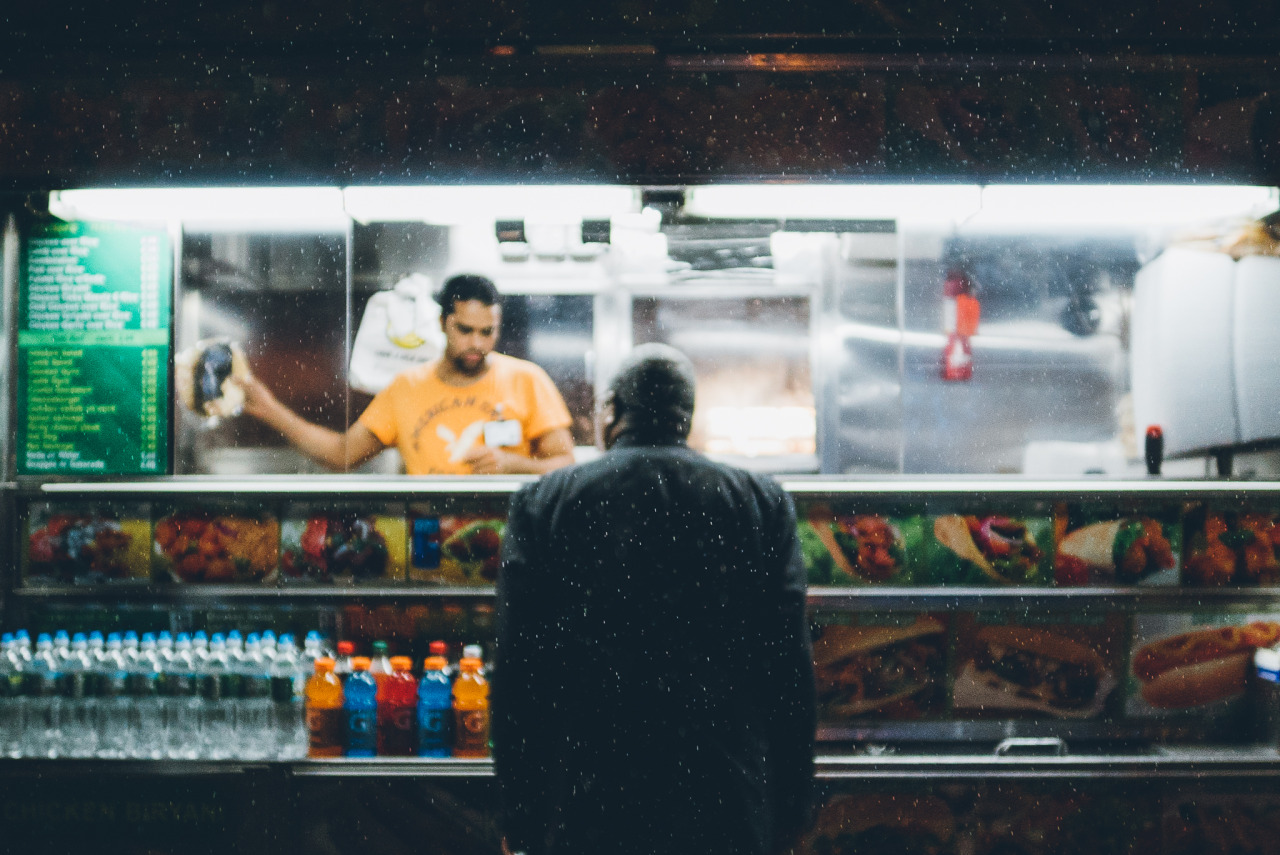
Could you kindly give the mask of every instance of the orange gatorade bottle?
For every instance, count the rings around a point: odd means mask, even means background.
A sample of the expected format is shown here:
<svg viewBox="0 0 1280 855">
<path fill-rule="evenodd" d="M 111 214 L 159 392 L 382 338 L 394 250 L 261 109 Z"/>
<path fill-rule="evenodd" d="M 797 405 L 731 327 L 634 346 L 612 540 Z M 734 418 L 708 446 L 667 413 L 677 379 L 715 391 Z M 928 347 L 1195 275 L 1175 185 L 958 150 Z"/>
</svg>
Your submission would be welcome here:
<svg viewBox="0 0 1280 855">
<path fill-rule="evenodd" d="M 342 685 L 334 670 L 335 663 L 332 658 L 322 657 L 315 661 L 313 675 L 309 678 L 305 688 L 306 722 L 309 739 L 308 755 L 312 757 L 341 757 L 344 749 L 344 695 Z"/>
<path fill-rule="evenodd" d="M 482 664 L 480 658 L 464 657 L 459 663 L 459 674 L 453 685 L 454 737 L 453 756 L 458 757 L 485 757 L 489 755 L 490 712 L 489 703 L 489 684 L 481 672 Z"/>
</svg>

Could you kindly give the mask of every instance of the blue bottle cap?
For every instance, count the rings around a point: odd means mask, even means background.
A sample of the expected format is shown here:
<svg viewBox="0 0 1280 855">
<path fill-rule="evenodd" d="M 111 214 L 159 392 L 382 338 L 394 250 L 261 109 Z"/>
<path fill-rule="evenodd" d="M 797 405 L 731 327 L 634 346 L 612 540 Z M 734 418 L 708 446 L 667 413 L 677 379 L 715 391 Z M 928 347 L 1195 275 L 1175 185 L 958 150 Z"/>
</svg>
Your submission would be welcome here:
<svg viewBox="0 0 1280 855">
<path fill-rule="evenodd" d="M 234 629 L 227 633 L 226 639 L 230 640 L 234 640 L 239 641 L 242 637 L 239 631 Z"/>
<path fill-rule="evenodd" d="M 172 639 L 171 633 L 168 631 L 160 631 L 156 637 L 158 641 L 168 640 Z"/>
<path fill-rule="evenodd" d="M 145 632 L 142 637 L 142 642 L 148 642 L 155 643 L 156 639 L 155 633 L 149 632 Z"/>
<path fill-rule="evenodd" d="M 102 632 L 97 630 L 93 630 L 89 635 L 89 640 L 92 641 L 98 640 L 102 640 L 104 636 Z"/>
<path fill-rule="evenodd" d="M 81 632 L 76 632 L 72 638 L 72 643 L 87 643 L 87 637 L 85 633 Z"/>
<path fill-rule="evenodd" d="M 0 644 L 10 644 L 14 641 L 14 637 L 12 633 L 7 632 L 0 636 Z"/>
<path fill-rule="evenodd" d="M 38 635 L 37 639 L 37 643 L 47 643 L 52 644 L 53 640 L 49 633 L 43 632 Z"/>
<path fill-rule="evenodd" d="M 192 636 L 193 641 L 206 641 L 207 639 L 206 633 L 203 631 L 196 631 Z"/>
<path fill-rule="evenodd" d="M 58 630 L 54 636 L 54 641 L 61 642 L 65 640 L 68 641 L 70 640 L 68 632 L 65 630 Z"/>
<path fill-rule="evenodd" d="M 283 647 L 284 646 L 293 645 L 293 636 L 289 633 L 282 633 L 278 640 L 278 645 Z"/>
<path fill-rule="evenodd" d="M 108 642 L 121 641 L 122 639 L 121 633 L 117 632 L 112 632 L 108 634 L 107 639 Z"/>
<path fill-rule="evenodd" d="M 191 639 L 189 635 L 184 632 L 179 632 L 176 638 L 177 642 L 181 643 L 185 643 L 189 644 Z"/>
<path fill-rule="evenodd" d="M 124 637 L 125 641 L 133 640 L 137 640 L 138 636 L 135 630 L 130 630 L 125 632 Z"/>
<path fill-rule="evenodd" d="M 225 644 L 225 638 L 222 633 L 213 633 L 210 639 L 210 645 L 219 644 Z"/>
<path fill-rule="evenodd" d="M 29 632 L 25 629 L 19 629 L 14 633 L 15 637 L 15 640 L 22 641 L 29 641 L 30 637 Z"/>
</svg>

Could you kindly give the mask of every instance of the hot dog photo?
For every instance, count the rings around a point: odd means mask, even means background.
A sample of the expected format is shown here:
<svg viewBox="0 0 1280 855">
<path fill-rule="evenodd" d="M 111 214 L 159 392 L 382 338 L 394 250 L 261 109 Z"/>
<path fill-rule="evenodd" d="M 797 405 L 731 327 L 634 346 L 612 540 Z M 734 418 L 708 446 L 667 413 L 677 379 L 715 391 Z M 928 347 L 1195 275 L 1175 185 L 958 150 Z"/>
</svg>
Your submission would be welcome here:
<svg viewBox="0 0 1280 855">
<path fill-rule="evenodd" d="M 947 625 L 941 617 L 930 615 L 894 615 L 891 622 L 872 623 L 872 615 L 817 615 L 813 646 L 820 721 L 836 724 L 854 719 L 881 719 L 904 720 L 919 719 L 943 712 L 944 696 Z M 850 623 L 828 622 L 847 619 Z"/>
<path fill-rule="evenodd" d="M 1182 540 L 1179 507 L 1151 508 L 1138 513 L 1112 508 L 1089 506 L 1063 506 L 1054 514 L 1057 546 L 1054 563 L 1054 581 L 1059 587 L 1131 585 L 1177 585 L 1179 581 L 1178 562 Z"/>
<path fill-rule="evenodd" d="M 1184 519 L 1184 536 L 1186 548 L 1182 570 L 1183 585 L 1205 587 L 1236 585 L 1277 585 L 1280 580 L 1280 513 L 1273 509 L 1227 510 L 1209 508 L 1202 505 L 1191 509 Z"/>
<path fill-rule="evenodd" d="M 1245 695 L 1254 652 L 1259 648 L 1280 643 L 1280 615 L 1249 616 L 1226 615 L 1213 619 L 1199 619 L 1187 614 L 1166 615 L 1140 614 L 1135 617 L 1130 672 L 1130 688 L 1125 710 L 1133 717 L 1149 717 L 1185 713 L 1213 716 L 1228 713 L 1232 706 Z"/>
<path fill-rule="evenodd" d="M 1108 709 L 1108 702 L 1119 683 L 1116 648 L 1123 631 L 1123 617 L 1109 614 L 1096 618 L 1082 618 L 1073 623 L 1035 624 L 988 623 L 985 615 L 961 615 L 957 623 L 956 657 L 957 671 L 952 686 L 952 705 L 958 715 L 1006 718 L 1015 713 L 1021 717 L 1072 719 L 1100 718 Z"/>
<path fill-rule="evenodd" d="M 919 514 L 893 514 L 853 512 L 834 512 L 826 504 L 816 504 L 802 511 L 798 532 L 811 586 L 909 585 L 915 583 L 923 546 L 923 520 Z"/>
<path fill-rule="evenodd" d="M 953 514 L 933 518 L 929 548 L 931 573 L 936 584 L 966 586 L 1044 586 L 1052 583 L 1051 567 L 1053 524 L 1049 515 L 1012 515 L 990 512 L 981 514 Z"/>
</svg>

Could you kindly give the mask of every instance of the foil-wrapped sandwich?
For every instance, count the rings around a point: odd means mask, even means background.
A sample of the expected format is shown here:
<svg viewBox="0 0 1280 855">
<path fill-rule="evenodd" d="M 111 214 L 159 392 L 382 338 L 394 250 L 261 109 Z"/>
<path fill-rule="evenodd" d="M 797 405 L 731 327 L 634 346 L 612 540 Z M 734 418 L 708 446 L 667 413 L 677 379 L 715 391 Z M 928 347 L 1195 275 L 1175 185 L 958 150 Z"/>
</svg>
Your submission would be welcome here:
<svg viewBox="0 0 1280 855">
<path fill-rule="evenodd" d="M 204 339 L 175 356 L 175 384 L 180 400 L 186 408 L 197 415 L 213 419 L 231 417 L 239 414 L 243 408 L 245 397 L 243 389 L 235 380 L 247 380 L 250 375 L 247 359 L 239 345 L 225 338 Z"/>
</svg>

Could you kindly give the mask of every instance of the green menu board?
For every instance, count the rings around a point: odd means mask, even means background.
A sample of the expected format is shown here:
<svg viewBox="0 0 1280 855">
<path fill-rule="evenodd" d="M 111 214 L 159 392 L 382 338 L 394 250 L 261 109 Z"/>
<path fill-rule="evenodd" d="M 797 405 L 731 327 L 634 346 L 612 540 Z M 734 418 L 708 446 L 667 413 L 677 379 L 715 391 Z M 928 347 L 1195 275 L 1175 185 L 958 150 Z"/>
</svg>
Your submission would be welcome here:
<svg viewBox="0 0 1280 855">
<path fill-rule="evenodd" d="M 18 313 L 17 470 L 20 475 L 164 474 L 168 467 L 168 388 L 170 299 L 173 264 L 168 234 L 164 231 L 109 223 L 59 222 L 36 226 L 27 240 L 23 256 Z"/>
</svg>

